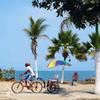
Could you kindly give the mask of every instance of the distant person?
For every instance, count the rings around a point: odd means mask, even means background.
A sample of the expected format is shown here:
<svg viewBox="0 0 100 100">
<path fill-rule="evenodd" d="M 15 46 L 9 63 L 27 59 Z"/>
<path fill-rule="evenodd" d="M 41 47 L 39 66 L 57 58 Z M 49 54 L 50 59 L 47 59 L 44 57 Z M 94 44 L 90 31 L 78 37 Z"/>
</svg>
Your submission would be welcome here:
<svg viewBox="0 0 100 100">
<path fill-rule="evenodd" d="M 76 72 L 75 72 L 72 77 L 72 84 L 70 85 L 75 85 L 75 82 L 77 82 L 79 77 L 78 73 Z"/>
<path fill-rule="evenodd" d="M 27 85 L 27 81 L 32 81 L 32 78 L 35 77 L 35 73 L 32 68 L 30 64 L 29 63 L 25 63 L 26 71 L 20 75 L 23 76 L 27 75 L 24 80 L 25 80 L 26 85 Z"/>
</svg>

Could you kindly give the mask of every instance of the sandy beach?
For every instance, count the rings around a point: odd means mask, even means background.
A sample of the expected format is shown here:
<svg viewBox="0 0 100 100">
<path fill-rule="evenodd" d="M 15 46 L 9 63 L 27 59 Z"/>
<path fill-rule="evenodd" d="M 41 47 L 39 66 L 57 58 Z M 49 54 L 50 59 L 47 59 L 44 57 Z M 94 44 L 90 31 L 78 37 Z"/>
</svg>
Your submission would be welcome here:
<svg viewBox="0 0 100 100">
<path fill-rule="evenodd" d="M 31 99 L 38 100 L 49 100 L 53 99 L 54 100 L 54 99 L 61 100 L 100 100 L 100 95 L 98 95 L 94 94 L 94 84 L 86 84 L 88 85 L 77 84 L 77 86 L 72 86 L 69 84 L 60 84 L 60 88 L 61 88 L 59 92 L 60 93 L 54 94 L 52 94 L 48 93 L 46 89 L 43 89 L 41 93 L 33 93 L 29 90 L 25 89 L 24 90 L 22 93 L 18 94 L 14 94 L 11 90 L 11 86 L 13 82 L 0 82 L 0 100 L 33 100 Z"/>
</svg>

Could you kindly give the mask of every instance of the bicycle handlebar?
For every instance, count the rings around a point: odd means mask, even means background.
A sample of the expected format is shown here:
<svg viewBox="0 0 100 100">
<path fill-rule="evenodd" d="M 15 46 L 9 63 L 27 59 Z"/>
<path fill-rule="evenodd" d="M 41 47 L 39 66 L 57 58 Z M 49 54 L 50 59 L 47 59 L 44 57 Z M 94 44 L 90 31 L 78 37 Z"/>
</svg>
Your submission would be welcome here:
<svg viewBox="0 0 100 100">
<path fill-rule="evenodd" d="M 19 80 L 26 80 L 24 79 L 22 74 L 19 75 Z"/>
</svg>

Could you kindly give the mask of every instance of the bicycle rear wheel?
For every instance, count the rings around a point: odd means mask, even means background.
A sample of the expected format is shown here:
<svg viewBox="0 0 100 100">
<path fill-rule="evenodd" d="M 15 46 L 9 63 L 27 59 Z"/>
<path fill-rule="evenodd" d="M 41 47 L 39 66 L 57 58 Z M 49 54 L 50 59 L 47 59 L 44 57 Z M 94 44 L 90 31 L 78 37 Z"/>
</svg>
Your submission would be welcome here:
<svg viewBox="0 0 100 100">
<path fill-rule="evenodd" d="M 41 78 L 37 78 L 37 82 L 38 80 L 42 85 L 43 88 L 45 88 L 45 81 Z"/>
<path fill-rule="evenodd" d="M 42 84 L 39 82 L 37 81 L 32 83 L 32 89 L 31 87 L 32 92 L 37 93 L 41 92 L 43 87 L 42 88 Z"/>
<path fill-rule="evenodd" d="M 21 93 L 23 90 L 23 84 L 20 82 L 14 82 L 11 87 L 11 90 L 15 93 Z"/>
</svg>

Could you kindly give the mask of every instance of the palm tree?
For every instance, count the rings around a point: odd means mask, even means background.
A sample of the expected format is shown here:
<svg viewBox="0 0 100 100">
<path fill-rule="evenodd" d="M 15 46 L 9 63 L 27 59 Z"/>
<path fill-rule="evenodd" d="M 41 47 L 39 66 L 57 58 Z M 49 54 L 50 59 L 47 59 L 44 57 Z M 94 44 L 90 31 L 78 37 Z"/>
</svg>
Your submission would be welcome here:
<svg viewBox="0 0 100 100">
<path fill-rule="evenodd" d="M 79 42 L 79 38 L 78 38 L 77 34 L 72 34 L 72 32 L 70 31 L 65 31 L 67 32 L 62 32 L 58 33 L 58 38 L 55 38 L 51 40 L 53 44 L 53 46 L 49 46 L 48 51 L 47 57 L 46 55 L 47 60 L 50 59 L 55 58 L 55 55 L 57 52 L 61 52 L 62 56 L 65 62 L 68 57 L 69 59 L 70 54 L 74 56 L 75 55 L 77 56 L 75 56 L 78 60 L 79 58 L 80 57 L 82 61 L 83 60 L 86 60 L 83 58 L 81 58 L 82 56 L 79 56 L 80 53 L 82 55 L 81 52 L 77 52 L 80 50 L 76 49 L 81 47 L 81 46 Z M 64 66 L 62 69 L 62 76 L 61 83 L 63 83 L 64 79 Z"/>
<path fill-rule="evenodd" d="M 64 26 L 67 26 L 65 27 L 69 30 L 73 23 L 72 24 L 71 16 L 69 16 L 65 18 L 61 23 L 61 31 L 64 31 Z"/>
<path fill-rule="evenodd" d="M 100 94 L 100 77 L 99 79 L 100 75 L 99 73 L 100 69 L 100 35 L 98 27 L 99 29 L 99 22 L 97 22 L 95 26 L 95 33 L 93 33 L 89 35 L 90 41 L 91 42 L 83 43 L 83 49 L 85 49 L 81 51 L 85 54 L 80 53 L 83 55 L 83 58 L 87 59 L 86 54 L 87 53 L 88 53 L 94 57 L 95 57 L 95 62 L 96 76 L 95 89 L 95 93 Z M 70 16 L 66 18 L 62 21 L 61 25 L 61 29 L 63 32 L 64 29 L 63 28 L 66 24 L 67 28 L 69 25 L 73 25 L 73 22 L 71 17 Z M 85 0 L 88 2 L 91 2 L 89 0 Z M 95 0 L 91 1 L 92 2 L 95 2 L 93 1 Z M 77 58 L 81 59 L 79 57 Z M 82 55 L 78 55 L 80 56 Z"/>
<path fill-rule="evenodd" d="M 37 60 L 37 46 L 38 44 L 37 39 L 41 38 L 39 37 L 44 37 L 48 38 L 48 36 L 46 35 L 42 35 L 42 34 L 45 30 L 47 27 L 47 25 L 45 24 L 43 24 L 45 20 L 46 19 L 40 18 L 38 20 L 34 21 L 31 16 L 30 18 L 29 18 L 30 22 L 30 26 L 29 29 L 24 29 L 24 30 L 28 35 L 32 42 L 31 43 L 31 49 L 34 56 L 35 69 L 36 73 L 36 78 L 38 78 L 38 73 Z"/>
<path fill-rule="evenodd" d="M 94 57 L 95 59 L 95 63 L 96 75 L 95 88 L 95 93 L 98 93 L 96 94 L 100 93 L 100 77 L 99 79 L 100 75 L 100 71 L 99 73 L 100 69 L 100 35 L 98 31 L 98 24 L 96 27 L 96 33 L 89 34 L 90 42 L 88 42 L 84 43 L 84 44 L 87 49 L 88 53 Z"/>
<path fill-rule="evenodd" d="M 86 28 L 87 24 L 87 23 L 91 26 L 96 26 L 97 28 L 98 24 L 99 22 L 100 24 L 100 10 L 99 12 L 100 6 L 100 0 L 72 0 L 68 2 L 66 0 L 62 0 L 56 1 L 58 0 L 52 0 L 51 2 L 47 2 L 47 0 L 43 0 L 43 2 L 40 1 L 40 2 L 37 0 L 38 1 L 34 0 L 33 1 L 32 3 L 34 7 L 38 7 L 41 8 L 41 7 L 46 9 L 49 10 L 52 8 L 54 8 L 54 11 L 55 9 L 58 15 L 58 16 L 62 16 L 67 13 L 63 13 L 66 12 L 68 12 L 70 15 L 72 19 L 72 21 L 77 28 L 84 28 L 82 29 Z M 100 59 L 99 61 L 100 57 L 100 47 L 98 48 L 96 48 L 95 52 L 96 52 L 95 54 L 96 62 L 96 85 L 97 85 L 96 87 L 97 88 L 96 91 L 97 94 L 100 94 L 100 89 L 99 84 L 98 86 L 97 84 L 98 82 L 100 85 L 100 75 L 98 74 L 100 70 L 97 69 L 100 68 Z M 97 30 L 95 33 L 96 33 L 97 36 L 97 32 L 99 35 L 100 33 L 99 34 Z M 99 62 L 97 62 L 97 58 L 98 60 Z M 62 6 L 60 5 L 61 3 L 62 5 Z M 88 43 L 87 46 L 89 46 Z M 100 42 L 98 42 L 99 43 L 100 45 Z M 97 55 L 99 55 L 99 56 L 96 56 Z M 75 8 L 75 12 L 74 10 Z"/>
</svg>

